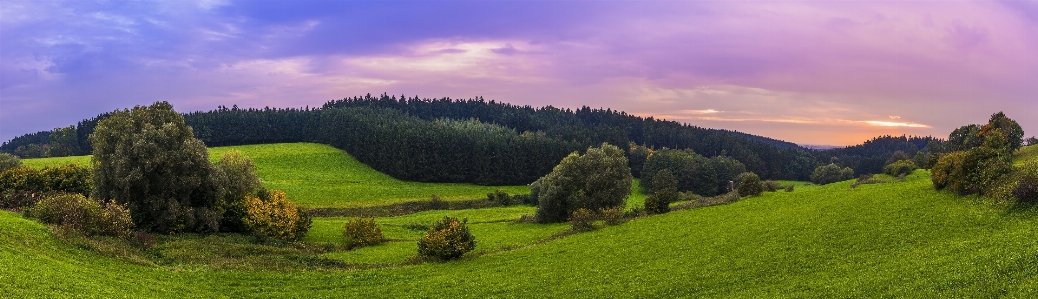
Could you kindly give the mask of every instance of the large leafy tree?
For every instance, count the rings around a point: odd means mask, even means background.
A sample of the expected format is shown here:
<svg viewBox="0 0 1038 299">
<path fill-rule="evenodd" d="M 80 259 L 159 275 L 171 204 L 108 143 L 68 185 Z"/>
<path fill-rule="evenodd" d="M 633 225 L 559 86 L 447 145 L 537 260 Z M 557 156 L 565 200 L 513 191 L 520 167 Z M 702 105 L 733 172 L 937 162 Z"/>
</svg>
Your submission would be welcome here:
<svg viewBox="0 0 1038 299">
<path fill-rule="evenodd" d="M 1009 118 L 1001 111 L 992 115 L 988 123 L 980 128 L 978 135 L 983 138 L 985 142 L 993 138 L 1006 138 L 1001 142 L 1007 152 L 1011 153 L 1022 146 L 1023 142 L 1024 132 L 1022 128 L 1016 121 Z M 1005 135 L 996 137 L 1000 133 Z"/>
<path fill-rule="evenodd" d="M 182 231 L 211 232 L 218 230 L 222 213 L 218 207 L 219 200 L 225 191 L 221 189 L 222 173 L 211 166 L 205 145 L 193 136 L 192 128 L 186 125 L 183 116 L 173 110 L 173 106 L 166 102 L 157 102 L 150 106 L 137 106 L 130 110 L 115 111 L 107 118 L 99 122 L 90 138 L 94 148 L 92 158 L 94 187 L 92 197 L 96 199 L 112 199 L 129 207 L 133 220 L 140 228 L 163 233 Z"/>
<path fill-rule="evenodd" d="M 538 208 L 536 214 L 537 221 L 541 223 L 563 222 L 577 209 L 600 210 L 624 205 L 631 190 L 633 177 L 622 149 L 604 142 L 601 147 L 588 149 L 584 155 L 580 155 L 575 152 L 566 157 L 547 175 L 538 180 Z"/>
</svg>

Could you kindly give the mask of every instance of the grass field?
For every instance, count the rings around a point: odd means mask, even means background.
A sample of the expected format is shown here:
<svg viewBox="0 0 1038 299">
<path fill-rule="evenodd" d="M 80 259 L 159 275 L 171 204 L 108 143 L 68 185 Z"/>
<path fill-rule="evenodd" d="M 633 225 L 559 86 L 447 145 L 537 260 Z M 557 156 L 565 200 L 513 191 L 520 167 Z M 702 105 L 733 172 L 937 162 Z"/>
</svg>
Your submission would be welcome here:
<svg viewBox="0 0 1038 299">
<path fill-rule="evenodd" d="M 1023 147 L 1015 152 L 1014 157 L 1014 161 L 1016 166 L 1020 166 L 1027 162 L 1038 161 L 1038 145 L 1032 145 Z"/>
<path fill-rule="evenodd" d="M 452 184 L 411 182 L 398 180 L 374 170 L 342 151 L 326 145 L 307 143 L 289 143 L 285 144 L 252 145 L 209 148 L 210 158 L 215 162 L 224 153 L 232 149 L 240 151 L 255 162 L 257 170 L 266 188 L 283 190 L 294 203 L 310 208 L 346 208 L 389 204 L 410 201 L 427 200 L 434 194 L 438 194 L 443 200 L 456 200 L 486 198 L 486 194 L 501 188 L 510 194 L 524 194 L 529 192 L 528 186 L 481 186 L 469 184 Z M 89 156 L 30 159 L 23 160 L 24 165 L 41 168 L 48 166 L 70 164 L 89 165 Z"/>
<path fill-rule="evenodd" d="M 568 298 L 647 297 L 1032 297 L 1038 294 L 1038 220 L 1033 209 L 1017 210 L 992 206 L 982 199 L 933 191 L 926 171 L 916 171 L 904 182 L 864 185 L 851 190 L 850 181 L 821 186 L 798 187 L 795 192 L 775 192 L 725 205 L 673 212 L 523 248 L 450 262 L 363 270 L 272 271 L 200 270 L 137 266 L 56 242 L 45 227 L 9 212 L 0 212 L 0 259 L 7 266 L 0 268 L 0 286 L 14 297 L 54 297 L 77 296 L 108 297 L 399 297 L 564 297 Z M 374 263 L 402 258 L 410 242 L 387 243 L 384 253 L 339 258 Z M 507 208 L 469 213 L 469 219 L 504 219 L 527 212 L 529 208 Z M 379 220 L 385 226 L 438 219 L 440 210 Z M 335 229 L 326 230 L 315 225 L 313 238 L 334 241 Z M 484 240 L 522 238 L 524 229 Z M 533 229 L 533 240 L 550 233 L 551 228 Z M 410 232 L 387 229 L 387 234 L 407 238 Z M 322 219 L 328 227 L 338 227 L 340 219 Z"/>
<path fill-rule="evenodd" d="M 297 253 L 235 244 L 234 237 L 169 237 L 186 243 L 165 243 L 159 250 L 181 261 L 151 266 L 136 265 L 57 241 L 48 228 L 10 212 L 0 211 L 0 289 L 5 296 L 16 298 L 89 297 L 108 298 L 131 297 L 335 298 L 350 297 L 403 298 L 447 297 L 476 298 L 728 297 L 733 298 L 791 297 L 988 297 L 1035 298 L 1038 292 L 1038 209 L 993 204 L 987 199 L 934 191 L 927 170 L 917 170 L 903 181 L 850 187 L 852 180 L 823 186 L 798 186 L 794 192 L 774 192 L 724 205 L 677 211 L 552 240 L 546 240 L 567 225 L 512 224 L 512 220 L 534 211 L 532 207 L 510 207 L 455 211 L 433 211 L 376 219 L 392 242 L 373 247 L 325 253 L 319 257 L 360 265 L 373 265 L 371 269 L 333 270 L 277 269 L 278 259 L 291 260 Z M 414 255 L 420 230 L 408 228 L 438 220 L 445 215 L 468 218 L 478 243 L 476 253 L 456 262 L 395 265 Z M 262 270 L 192 266 L 191 258 L 236 262 L 220 248 L 237 245 L 273 260 Z M 342 218 L 317 218 L 307 240 L 316 244 L 341 242 Z M 1022 151 L 1016 158 L 1035 162 L 1038 157 Z M 209 248 L 200 253 L 194 248 L 209 243 Z"/>
</svg>

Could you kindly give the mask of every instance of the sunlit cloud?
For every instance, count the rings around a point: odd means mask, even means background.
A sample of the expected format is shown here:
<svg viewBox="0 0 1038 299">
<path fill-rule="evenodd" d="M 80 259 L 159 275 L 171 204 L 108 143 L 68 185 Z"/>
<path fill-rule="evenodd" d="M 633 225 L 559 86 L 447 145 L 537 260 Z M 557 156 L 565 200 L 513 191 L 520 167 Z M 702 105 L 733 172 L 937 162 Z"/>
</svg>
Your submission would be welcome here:
<svg viewBox="0 0 1038 299">
<path fill-rule="evenodd" d="M 896 127 L 919 128 L 932 128 L 932 127 L 924 124 L 910 123 L 899 122 L 879 121 L 864 121 L 862 122 L 873 126 L 888 127 Z"/>
</svg>

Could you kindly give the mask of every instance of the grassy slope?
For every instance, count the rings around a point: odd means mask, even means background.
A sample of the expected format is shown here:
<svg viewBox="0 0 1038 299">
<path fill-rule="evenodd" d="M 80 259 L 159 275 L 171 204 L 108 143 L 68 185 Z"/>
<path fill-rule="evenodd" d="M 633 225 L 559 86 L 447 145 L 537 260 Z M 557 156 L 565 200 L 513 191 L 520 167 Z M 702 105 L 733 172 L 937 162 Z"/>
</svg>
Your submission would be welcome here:
<svg viewBox="0 0 1038 299">
<path fill-rule="evenodd" d="M 1038 162 L 1038 145 L 1032 145 L 1030 146 L 1023 147 L 1014 153 L 1014 162 L 1015 166 L 1021 166 L 1028 162 Z"/>
<path fill-rule="evenodd" d="M 389 242 L 376 246 L 362 248 L 350 251 L 325 254 L 324 256 L 342 260 L 351 264 L 389 264 L 403 262 L 416 255 L 416 242 L 426 231 L 405 228 L 409 224 L 430 225 L 446 216 L 468 219 L 470 230 L 477 238 L 477 246 L 472 254 L 481 254 L 503 249 L 531 244 L 549 237 L 568 228 L 568 223 L 545 225 L 527 223 L 511 223 L 523 215 L 533 215 L 537 208 L 522 206 L 452 211 L 439 210 L 422 212 L 404 216 L 381 218 L 376 220 Z M 342 234 L 344 224 L 350 218 L 316 218 L 305 240 L 312 242 L 339 243 L 344 241 Z"/>
<path fill-rule="evenodd" d="M 527 186 L 482 186 L 467 184 L 444 184 L 401 181 L 371 169 L 344 152 L 329 146 L 309 143 L 282 144 L 253 145 L 209 148 L 210 158 L 215 161 L 224 153 L 232 149 L 239 150 L 255 162 L 259 174 L 267 188 L 284 190 L 291 201 L 305 207 L 316 208 L 337 208 L 382 205 L 409 201 L 428 200 L 434 193 L 446 200 L 452 200 L 486 198 L 486 194 L 501 188 L 511 194 L 529 193 Z M 89 165 L 89 156 L 74 157 L 32 159 L 22 160 L 25 165 L 35 167 L 69 164 Z"/>
<path fill-rule="evenodd" d="M 10 213 L 1 213 L 0 261 L 9 266 L 0 268 L 0 285 L 14 295 L 147 295 L 175 297 L 220 294 L 236 297 L 430 297 L 438 295 L 461 297 L 673 297 L 677 296 L 700 297 L 989 297 L 999 295 L 1033 298 L 1038 287 L 1038 219 L 1033 211 L 1010 211 L 990 206 L 975 198 L 961 198 L 945 192 L 933 192 L 926 171 L 916 171 L 906 182 L 866 185 L 850 190 L 849 182 L 797 188 L 794 193 L 776 192 L 726 205 L 668 213 L 517 250 L 449 263 L 436 263 L 376 270 L 275 272 L 263 271 L 173 271 L 129 265 L 57 244 L 41 226 Z M 440 216 L 431 214 L 414 217 L 433 219 Z"/>
</svg>

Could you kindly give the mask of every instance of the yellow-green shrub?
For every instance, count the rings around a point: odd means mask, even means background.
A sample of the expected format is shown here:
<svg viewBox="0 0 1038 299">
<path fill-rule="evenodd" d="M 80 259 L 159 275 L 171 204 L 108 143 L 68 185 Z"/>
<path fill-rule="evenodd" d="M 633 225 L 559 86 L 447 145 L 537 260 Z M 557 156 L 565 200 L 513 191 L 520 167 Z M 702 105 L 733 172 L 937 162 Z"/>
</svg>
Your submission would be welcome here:
<svg viewBox="0 0 1038 299">
<path fill-rule="evenodd" d="M 347 247 L 352 248 L 379 244 L 385 241 L 385 237 L 373 218 L 368 219 L 357 217 L 355 217 L 345 223 L 343 235 L 345 238 Z"/>
<path fill-rule="evenodd" d="M 106 235 L 125 238 L 130 235 L 133 224 L 127 208 L 113 201 L 108 201 L 103 204 L 76 193 L 62 193 L 44 197 L 27 211 L 27 215 L 46 223 L 64 226 L 81 232 L 86 235 Z"/>
<path fill-rule="evenodd" d="M 573 212 L 569 220 L 571 224 L 571 230 L 579 232 L 584 231 L 590 231 L 595 229 L 594 222 L 598 220 L 597 215 L 592 211 L 584 208 L 580 208 Z"/>
<path fill-rule="evenodd" d="M 455 259 L 474 249 L 476 245 L 475 237 L 470 233 L 466 224 L 468 219 L 460 221 L 456 218 L 444 216 L 444 219 L 434 224 L 418 242 L 418 254 L 425 257 L 433 257 L 445 260 Z"/>
<path fill-rule="evenodd" d="M 248 194 L 243 200 L 246 216 L 242 221 L 248 230 L 261 237 L 271 238 L 289 241 L 294 241 L 304 236 L 310 225 L 303 223 L 309 219 L 296 205 L 287 200 L 284 192 L 279 190 L 268 191 L 266 198 L 261 198 Z"/>
<path fill-rule="evenodd" d="M 601 210 L 600 213 L 602 220 L 604 220 L 607 225 L 615 225 L 619 224 L 624 221 L 624 208 L 621 206 L 617 206 L 615 207 Z"/>
</svg>

